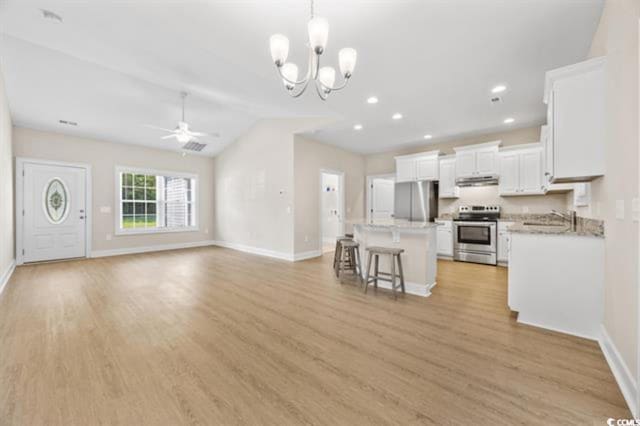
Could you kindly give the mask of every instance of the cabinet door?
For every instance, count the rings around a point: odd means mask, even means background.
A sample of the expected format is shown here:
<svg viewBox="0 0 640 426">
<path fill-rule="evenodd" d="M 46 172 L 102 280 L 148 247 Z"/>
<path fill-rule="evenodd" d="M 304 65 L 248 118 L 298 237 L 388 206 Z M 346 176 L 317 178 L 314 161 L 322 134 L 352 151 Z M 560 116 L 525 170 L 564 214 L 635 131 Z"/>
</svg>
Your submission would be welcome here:
<svg viewBox="0 0 640 426">
<path fill-rule="evenodd" d="M 498 235 L 497 256 L 497 260 L 500 262 L 508 262 L 508 232 L 500 232 Z"/>
<path fill-rule="evenodd" d="M 530 194 L 540 194 L 544 192 L 542 181 L 542 170 L 541 166 L 542 158 L 541 160 L 542 153 L 537 150 L 533 151 L 528 151 L 520 154 L 520 192 Z"/>
<path fill-rule="evenodd" d="M 416 180 L 416 164 L 415 159 L 411 158 L 408 159 L 404 158 L 397 158 L 396 161 L 396 182 L 407 182 Z"/>
<path fill-rule="evenodd" d="M 453 256 L 453 250 L 452 229 L 443 229 L 439 228 L 437 232 L 437 254 L 444 256 Z"/>
<path fill-rule="evenodd" d="M 544 169 L 543 183 L 547 188 L 553 176 L 553 140 L 550 129 L 550 126 L 542 126 L 541 131 L 541 142 L 542 142 L 544 151 L 543 152 L 543 171 Z M 548 108 L 550 111 L 552 107 L 550 103 Z M 548 117 L 550 114 L 548 112 Z"/>
<path fill-rule="evenodd" d="M 439 198 L 457 198 L 458 194 L 457 189 L 455 183 L 455 160 L 441 160 L 439 167 L 440 171 L 439 182 Z"/>
<path fill-rule="evenodd" d="M 519 154 L 516 152 L 511 152 L 509 153 L 501 153 L 499 163 L 499 172 L 500 176 L 499 183 L 499 195 L 514 195 L 519 193 L 519 179 L 520 181 L 519 172 Z"/>
<path fill-rule="evenodd" d="M 456 163 L 455 167 L 456 173 L 456 177 L 473 177 L 476 173 L 476 152 L 460 152 L 456 154 Z"/>
<path fill-rule="evenodd" d="M 497 173 L 497 153 L 495 149 L 489 150 L 481 150 L 477 151 L 476 156 L 476 170 L 478 175 L 493 175 Z"/>
<path fill-rule="evenodd" d="M 434 156 L 428 157 L 420 158 L 416 159 L 416 180 L 438 180 L 439 171 L 438 168 L 438 158 Z"/>
</svg>

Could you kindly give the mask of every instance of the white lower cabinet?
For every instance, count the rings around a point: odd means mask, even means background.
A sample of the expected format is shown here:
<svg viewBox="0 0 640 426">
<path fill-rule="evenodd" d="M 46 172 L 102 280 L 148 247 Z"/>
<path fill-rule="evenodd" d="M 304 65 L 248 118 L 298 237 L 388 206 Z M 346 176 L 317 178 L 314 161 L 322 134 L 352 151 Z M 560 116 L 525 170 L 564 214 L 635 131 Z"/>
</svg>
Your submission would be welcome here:
<svg viewBox="0 0 640 426">
<path fill-rule="evenodd" d="M 512 222 L 498 222 L 497 251 L 497 258 L 498 262 L 504 264 L 508 264 L 509 248 L 509 237 L 508 227 L 514 223 Z"/>
<path fill-rule="evenodd" d="M 438 223 L 443 224 L 437 228 L 437 252 L 438 256 L 451 257 L 453 256 L 453 240 L 452 221 L 435 221 Z"/>
<path fill-rule="evenodd" d="M 509 243 L 508 304 L 511 310 L 518 312 L 518 322 L 593 339 L 599 339 L 603 318 L 604 260 L 604 239 L 590 236 L 511 233 Z"/>
</svg>

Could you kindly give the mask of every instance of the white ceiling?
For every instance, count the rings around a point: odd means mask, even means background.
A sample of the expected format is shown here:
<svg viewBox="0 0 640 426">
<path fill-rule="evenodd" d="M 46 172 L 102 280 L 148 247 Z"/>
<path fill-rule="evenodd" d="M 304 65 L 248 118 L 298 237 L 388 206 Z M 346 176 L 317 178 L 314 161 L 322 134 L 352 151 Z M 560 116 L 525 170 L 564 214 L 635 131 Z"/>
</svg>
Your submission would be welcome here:
<svg viewBox="0 0 640 426">
<path fill-rule="evenodd" d="M 602 10 L 602 0 L 468 0 L 464 1 L 342 0 L 316 0 L 316 13 L 329 19 L 330 31 L 325 60 L 337 66 L 337 51 L 346 45 L 358 49 L 358 64 L 350 85 L 344 91 L 333 93 L 327 102 L 322 102 L 313 91 L 293 100 L 285 92 L 271 62 L 267 41 L 272 33 L 281 32 L 291 38 L 291 58 L 303 68 L 309 2 L 301 0 L 244 1 L 106 0 L 0 0 L 0 60 L 15 124 L 120 142 L 178 150 L 177 142 L 158 139 L 163 134 L 142 125 L 147 124 L 173 128 L 180 117 L 179 91 L 188 90 L 187 120 L 195 131 L 220 132 L 221 138 L 209 141 L 205 154 L 213 155 L 244 132 L 257 120 L 264 117 L 315 116 L 332 117 L 336 120 L 314 133 L 314 138 L 358 152 L 369 153 L 422 142 L 422 135 L 431 133 L 433 143 L 455 135 L 487 132 L 507 127 L 501 122 L 508 116 L 516 118 L 515 128 L 544 122 L 542 96 L 544 71 L 585 59 Z M 509 88 L 501 105 L 491 106 L 489 100 L 491 86 L 505 82 Z M 63 17 L 63 24 L 44 19 L 40 9 L 50 10 Z M 375 94 L 381 101 L 376 105 L 367 105 L 364 99 Z M 61 126 L 59 119 L 79 122 L 78 127 Z M 390 120 L 395 111 L 405 115 L 401 121 Z M 365 129 L 356 133 L 353 124 L 362 123 Z"/>
</svg>

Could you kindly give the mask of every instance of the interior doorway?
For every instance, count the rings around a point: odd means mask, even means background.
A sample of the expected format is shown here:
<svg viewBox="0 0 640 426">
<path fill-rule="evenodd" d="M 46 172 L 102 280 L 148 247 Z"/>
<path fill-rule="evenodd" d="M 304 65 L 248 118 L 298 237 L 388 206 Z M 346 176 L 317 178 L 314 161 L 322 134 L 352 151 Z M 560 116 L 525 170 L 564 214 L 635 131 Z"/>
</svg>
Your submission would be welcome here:
<svg viewBox="0 0 640 426">
<path fill-rule="evenodd" d="M 395 175 L 389 174 L 387 175 L 373 175 L 367 177 L 367 220 L 385 220 L 393 218 L 394 206 Z"/>
<path fill-rule="evenodd" d="M 320 233 L 321 249 L 323 253 L 335 250 L 336 238 L 344 234 L 344 206 L 345 202 L 344 197 L 344 173 L 338 171 L 322 170 L 320 178 Z"/>
</svg>

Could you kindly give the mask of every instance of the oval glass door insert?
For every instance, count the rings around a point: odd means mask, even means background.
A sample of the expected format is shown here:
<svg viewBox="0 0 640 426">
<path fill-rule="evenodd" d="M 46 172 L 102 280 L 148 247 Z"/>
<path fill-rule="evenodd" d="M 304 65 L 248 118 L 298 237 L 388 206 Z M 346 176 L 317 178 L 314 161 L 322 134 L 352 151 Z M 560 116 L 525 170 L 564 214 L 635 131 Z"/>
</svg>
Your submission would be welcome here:
<svg viewBox="0 0 640 426">
<path fill-rule="evenodd" d="M 54 178 L 49 181 L 44 190 L 43 205 L 45 215 L 50 222 L 54 224 L 59 224 L 65 220 L 69 210 L 69 197 L 67 188 L 63 181 L 58 178 Z"/>
</svg>

